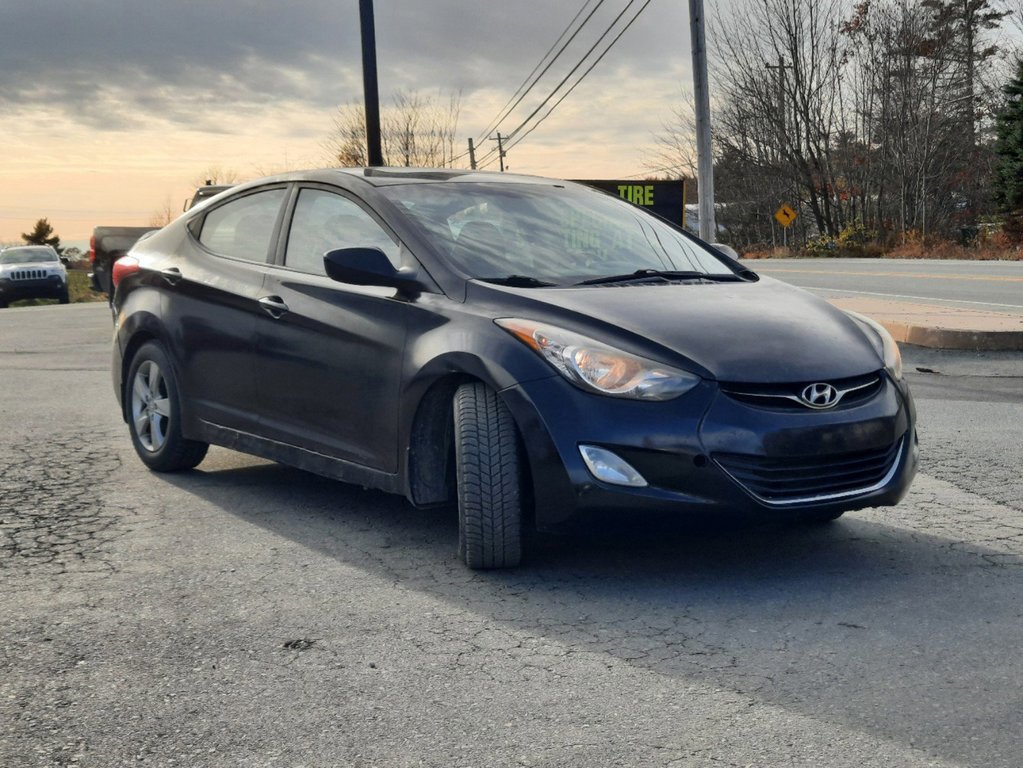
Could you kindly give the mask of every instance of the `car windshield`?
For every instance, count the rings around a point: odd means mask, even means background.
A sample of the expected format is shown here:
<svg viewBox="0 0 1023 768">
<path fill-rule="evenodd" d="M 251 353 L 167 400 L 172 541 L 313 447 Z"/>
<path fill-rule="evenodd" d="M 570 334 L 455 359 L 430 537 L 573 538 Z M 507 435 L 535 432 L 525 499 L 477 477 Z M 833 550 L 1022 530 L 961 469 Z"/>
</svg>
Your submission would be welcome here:
<svg viewBox="0 0 1023 768">
<path fill-rule="evenodd" d="M 470 278 L 503 279 L 522 285 L 568 285 L 596 279 L 636 273 L 682 273 L 686 276 L 732 276 L 736 273 L 694 239 L 644 211 L 609 195 L 575 185 L 456 182 L 392 185 L 380 191 L 406 213 L 458 270 Z"/>
<path fill-rule="evenodd" d="M 56 253 L 48 248 L 14 248 L 0 252 L 0 264 L 22 264 L 48 262 L 57 262 L 59 259 Z"/>
</svg>

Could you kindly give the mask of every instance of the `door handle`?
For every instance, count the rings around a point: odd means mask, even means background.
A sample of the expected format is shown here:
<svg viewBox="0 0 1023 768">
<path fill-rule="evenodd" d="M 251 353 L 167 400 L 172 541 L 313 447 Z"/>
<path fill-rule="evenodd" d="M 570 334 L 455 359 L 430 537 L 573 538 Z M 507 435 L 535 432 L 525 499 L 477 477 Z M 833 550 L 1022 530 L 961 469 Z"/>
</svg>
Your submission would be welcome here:
<svg viewBox="0 0 1023 768">
<path fill-rule="evenodd" d="M 258 302 L 263 309 L 275 319 L 278 319 L 290 310 L 288 306 L 280 297 L 274 296 L 260 298 Z"/>
<path fill-rule="evenodd" d="M 161 270 L 160 274 L 166 282 L 172 285 L 176 285 L 183 277 L 181 271 L 175 267 L 172 267 Z"/>
</svg>

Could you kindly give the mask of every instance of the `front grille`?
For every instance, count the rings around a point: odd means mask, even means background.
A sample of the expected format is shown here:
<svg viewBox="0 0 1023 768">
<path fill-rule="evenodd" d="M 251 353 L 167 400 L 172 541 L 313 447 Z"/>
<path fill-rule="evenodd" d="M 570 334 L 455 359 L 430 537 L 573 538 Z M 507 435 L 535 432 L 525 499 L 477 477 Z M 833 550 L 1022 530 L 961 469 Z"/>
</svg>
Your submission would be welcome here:
<svg viewBox="0 0 1023 768">
<path fill-rule="evenodd" d="M 10 276 L 12 280 L 37 280 L 47 278 L 49 275 L 47 270 L 37 269 L 25 269 L 21 270 L 17 270 L 12 272 Z"/>
<path fill-rule="evenodd" d="M 714 454 L 713 458 L 721 468 L 747 491 L 762 501 L 773 504 L 787 504 L 806 503 L 856 495 L 876 490 L 889 481 L 894 474 L 904 438 L 887 448 L 838 454 L 785 457 L 764 457 L 742 454 Z"/>
<path fill-rule="evenodd" d="M 815 382 L 786 383 L 782 384 L 751 384 L 723 382 L 719 385 L 723 393 L 734 400 L 760 408 L 773 410 L 804 411 L 808 409 L 807 405 L 799 399 L 799 395 L 807 385 Z M 883 379 L 877 372 L 868 375 L 829 381 L 833 386 L 843 394 L 840 400 L 833 408 L 838 409 L 853 407 L 872 398 L 883 387 Z"/>
</svg>

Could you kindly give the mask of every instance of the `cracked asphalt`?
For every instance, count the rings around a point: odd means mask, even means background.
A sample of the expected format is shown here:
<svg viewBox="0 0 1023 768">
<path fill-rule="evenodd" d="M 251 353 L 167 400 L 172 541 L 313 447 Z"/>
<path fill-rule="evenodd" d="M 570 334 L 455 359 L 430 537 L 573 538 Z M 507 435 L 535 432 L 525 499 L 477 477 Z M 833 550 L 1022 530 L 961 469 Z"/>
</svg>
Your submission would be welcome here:
<svg viewBox="0 0 1023 768">
<path fill-rule="evenodd" d="M 456 520 L 451 509 L 417 513 L 404 501 L 216 448 L 196 471 L 173 476 L 151 475 L 135 458 L 108 381 L 111 322 L 103 305 L 72 305 L 0 311 L 0 766 L 253 766 L 382 768 L 412 766 L 1020 766 L 1023 753 L 1023 480 L 1023 361 L 1019 357 L 904 350 L 920 416 L 922 472 L 901 506 L 850 513 L 833 525 L 813 528 L 638 527 L 539 540 L 526 567 L 502 573 L 470 573 L 455 560 Z"/>
</svg>

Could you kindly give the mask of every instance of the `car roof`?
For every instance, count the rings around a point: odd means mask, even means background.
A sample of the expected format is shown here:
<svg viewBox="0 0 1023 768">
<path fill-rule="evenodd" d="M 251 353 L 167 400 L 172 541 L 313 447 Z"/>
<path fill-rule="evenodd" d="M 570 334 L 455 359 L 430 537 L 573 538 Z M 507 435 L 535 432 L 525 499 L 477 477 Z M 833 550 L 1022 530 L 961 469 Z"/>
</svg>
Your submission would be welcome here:
<svg viewBox="0 0 1023 768">
<path fill-rule="evenodd" d="M 375 187 L 403 184 L 449 182 L 475 182 L 546 185 L 563 182 L 553 178 L 487 171 L 477 171 L 458 169 L 394 167 L 371 167 L 367 168 L 333 168 L 315 169 L 285 173 L 254 181 L 253 184 L 260 183 L 303 180 L 310 180 L 328 182 L 355 178 Z"/>
</svg>

